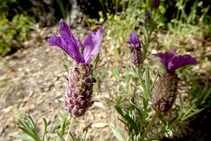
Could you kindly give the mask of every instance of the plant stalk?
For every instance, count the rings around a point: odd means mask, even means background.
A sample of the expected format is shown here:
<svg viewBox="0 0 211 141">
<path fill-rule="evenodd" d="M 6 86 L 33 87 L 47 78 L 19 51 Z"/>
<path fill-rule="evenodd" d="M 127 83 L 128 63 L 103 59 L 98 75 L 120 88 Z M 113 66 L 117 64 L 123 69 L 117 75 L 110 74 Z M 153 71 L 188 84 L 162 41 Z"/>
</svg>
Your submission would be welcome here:
<svg viewBox="0 0 211 141">
<path fill-rule="evenodd" d="M 147 128 L 141 137 L 140 141 L 143 141 L 145 136 L 146 136 L 149 131 L 153 125 L 160 112 L 161 111 L 157 110 L 153 117 L 151 121 L 147 127 Z"/>
<path fill-rule="evenodd" d="M 71 122 L 68 133 L 67 140 L 65 141 L 69 141 L 70 135 L 71 130 L 72 131 L 74 123 L 76 118 L 72 117 Z"/>
</svg>

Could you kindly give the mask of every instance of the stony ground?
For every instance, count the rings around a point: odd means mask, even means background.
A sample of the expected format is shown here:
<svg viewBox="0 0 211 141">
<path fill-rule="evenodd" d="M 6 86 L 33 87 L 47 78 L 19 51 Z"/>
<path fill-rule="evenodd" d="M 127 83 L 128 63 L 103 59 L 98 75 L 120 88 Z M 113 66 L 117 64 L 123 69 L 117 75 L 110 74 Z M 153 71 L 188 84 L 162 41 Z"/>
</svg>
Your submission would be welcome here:
<svg viewBox="0 0 211 141">
<path fill-rule="evenodd" d="M 64 57 L 62 50 L 57 48 L 49 47 L 47 40 L 54 34 L 58 34 L 58 26 L 51 28 L 36 29 L 31 36 L 30 40 L 24 42 L 24 48 L 11 55 L 1 57 L 0 66 L 0 125 L 0 141 L 16 141 L 8 137 L 10 135 L 19 134 L 21 133 L 16 126 L 18 124 L 17 119 L 23 117 L 23 112 L 28 110 L 36 123 L 40 136 L 42 133 L 42 129 L 43 125 L 42 121 L 42 117 L 47 118 L 48 126 L 47 132 L 52 133 L 59 128 L 57 124 L 59 120 L 57 114 L 65 115 L 63 107 L 57 100 L 61 100 L 64 92 L 65 84 L 65 77 L 66 71 L 63 65 L 64 63 L 63 59 Z M 88 126 L 91 125 L 88 131 L 87 138 L 96 141 L 100 141 L 100 135 L 103 136 L 106 141 L 114 141 L 116 140 L 108 123 L 112 122 L 121 132 L 126 133 L 126 129 L 117 119 L 118 115 L 115 111 L 112 105 L 108 104 L 105 100 L 109 95 L 103 86 L 100 93 L 94 93 L 94 104 L 86 113 L 83 117 L 77 119 L 76 125 L 80 126 L 74 130 L 74 134 L 77 135 L 82 134 L 83 130 Z M 182 137 L 190 136 L 190 134 L 201 134 L 205 132 L 203 129 L 208 129 L 207 124 L 211 125 L 209 120 L 205 120 L 210 118 L 210 108 L 207 112 L 193 118 L 184 124 L 179 125 L 180 129 L 185 132 L 178 134 L 176 132 L 176 137 L 171 139 L 177 140 L 181 140 Z M 115 55 L 111 48 L 113 48 L 113 39 L 106 37 L 104 37 L 101 49 L 101 59 L 99 67 L 110 67 L 112 63 L 112 57 Z M 199 58 L 204 51 L 208 57 L 211 55 L 211 49 L 210 44 L 204 45 L 197 40 L 194 40 L 193 45 L 196 41 L 198 46 L 194 45 L 195 53 L 192 55 Z M 75 37 L 80 36 L 83 42 L 88 34 L 92 33 L 92 30 L 78 29 L 71 30 Z M 200 71 L 204 71 L 210 63 L 195 67 Z M 112 74 L 109 71 L 103 83 L 109 83 Z M 204 140 L 210 140 L 210 135 L 206 134 Z M 196 47 L 205 47 L 199 51 L 196 51 Z M 155 59 L 155 49 L 152 55 Z M 199 125 L 192 127 L 189 125 Z M 163 138 L 163 140 L 171 140 L 169 139 Z M 185 50 L 181 50 L 181 52 L 186 52 Z M 203 122 L 202 125 L 198 123 Z"/>
</svg>

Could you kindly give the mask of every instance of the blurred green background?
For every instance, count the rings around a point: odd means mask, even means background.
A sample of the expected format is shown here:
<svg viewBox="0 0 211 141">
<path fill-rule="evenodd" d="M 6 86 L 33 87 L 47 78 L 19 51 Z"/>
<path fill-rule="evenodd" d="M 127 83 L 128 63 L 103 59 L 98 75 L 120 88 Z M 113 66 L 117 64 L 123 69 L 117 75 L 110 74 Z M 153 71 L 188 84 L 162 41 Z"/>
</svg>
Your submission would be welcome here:
<svg viewBox="0 0 211 141">
<path fill-rule="evenodd" d="M 44 1 L 40 0 L 0 0 L 0 13 L 1 11 L 0 20 L 0 54 L 3 55 L 9 54 L 14 52 L 21 47 L 24 40 L 27 40 L 29 32 L 33 30 L 32 26 L 37 25 L 40 27 L 45 27 L 52 26 L 58 22 L 62 18 L 66 18 L 71 15 L 71 10 L 73 9 L 73 5 L 76 4 L 77 8 L 77 13 L 82 13 L 82 17 L 81 24 L 85 26 L 91 26 L 104 23 L 104 28 L 109 28 L 111 32 L 110 36 L 114 36 L 116 40 L 123 43 L 128 35 L 123 34 L 128 27 L 132 30 L 136 29 L 137 31 L 139 26 L 143 20 L 144 13 L 150 5 L 151 0 L 148 1 L 140 0 L 85 0 L 83 1 L 77 0 L 70 2 L 63 0 L 48 0 Z M 194 26 L 198 26 L 203 34 L 203 39 L 210 39 L 210 34 L 211 28 L 210 26 L 211 16 L 210 12 L 211 0 L 160 0 L 160 4 L 158 8 L 159 12 L 163 15 L 158 22 L 159 28 L 163 29 L 167 31 L 173 31 L 170 29 L 174 29 L 181 30 L 185 26 L 191 28 Z M 190 29 L 190 33 L 195 32 L 194 30 Z"/>
</svg>

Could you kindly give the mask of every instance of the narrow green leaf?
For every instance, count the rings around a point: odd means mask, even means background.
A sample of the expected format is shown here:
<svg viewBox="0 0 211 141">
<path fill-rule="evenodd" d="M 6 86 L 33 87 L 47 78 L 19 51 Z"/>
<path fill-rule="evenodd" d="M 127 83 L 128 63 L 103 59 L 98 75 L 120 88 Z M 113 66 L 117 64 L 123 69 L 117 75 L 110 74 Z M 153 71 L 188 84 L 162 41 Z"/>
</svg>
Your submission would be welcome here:
<svg viewBox="0 0 211 141">
<path fill-rule="evenodd" d="M 63 19 L 65 19 L 65 12 L 63 4 L 61 0 L 56 0 L 59 7 L 61 11 Z"/>
<path fill-rule="evenodd" d="M 25 141 L 35 141 L 27 135 L 25 134 L 21 135 L 14 135 L 8 136 L 12 138 L 21 139 Z"/>
<path fill-rule="evenodd" d="M 133 84 L 131 84 L 132 86 L 142 91 L 143 92 L 144 92 L 141 88 Z"/>
<path fill-rule="evenodd" d="M 71 132 L 69 133 L 72 139 L 72 141 L 76 140 L 75 139 Z"/>
<path fill-rule="evenodd" d="M 211 87 L 206 93 L 204 97 L 204 99 L 203 101 L 204 103 L 211 94 Z"/>
<path fill-rule="evenodd" d="M 136 135 L 136 141 L 140 141 L 140 133 L 137 137 Z"/>
<path fill-rule="evenodd" d="M 34 128 L 35 126 L 35 124 L 29 113 L 26 111 L 25 110 L 25 114 L 30 120 L 31 126 L 32 124 Z"/>
<path fill-rule="evenodd" d="M 152 84 L 150 88 L 150 93 L 152 93 L 153 88 L 156 81 L 159 73 L 157 69 L 157 71 L 156 76 L 153 83 Z"/>
<path fill-rule="evenodd" d="M 202 92 L 199 96 L 196 102 L 194 102 L 195 106 L 194 104 L 195 107 L 194 108 L 200 105 L 203 100 L 204 95 L 206 94 L 207 88 L 205 87 Z"/>
<path fill-rule="evenodd" d="M 65 68 L 67 72 L 68 73 L 69 73 L 68 66 L 65 64 L 62 65 L 65 67 Z"/>
<path fill-rule="evenodd" d="M 25 128 L 27 129 L 28 128 L 22 121 L 18 119 L 19 123 Z"/>
<path fill-rule="evenodd" d="M 177 120 L 178 116 L 177 114 L 173 119 L 168 122 L 168 126 L 172 124 L 170 123 L 172 123 Z"/>
<path fill-rule="evenodd" d="M 197 110 L 187 116 L 180 120 L 183 120 L 181 121 L 185 120 L 190 117 L 200 112 L 206 108 L 202 108 L 202 109 Z"/>
<path fill-rule="evenodd" d="M 25 120 L 23 120 L 28 127 L 28 130 L 32 131 L 34 135 L 35 136 L 39 137 L 37 133 L 35 124 L 29 113 L 26 111 L 25 112 L 25 116 L 26 116 Z M 40 139 L 39 138 L 39 140 L 40 140 Z"/>
<path fill-rule="evenodd" d="M 57 130 L 56 132 L 61 141 L 65 141 L 65 140 L 60 134 Z"/>
<path fill-rule="evenodd" d="M 138 72 L 136 71 L 139 78 L 140 79 L 140 82 L 143 89 L 144 89 L 144 94 L 146 92 L 146 86 L 145 86 L 144 80 L 142 79 L 142 74 L 141 75 L 139 71 Z M 138 69 L 139 70 L 139 69 Z"/>
<path fill-rule="evenodd" d="M 105 140 L 100 134 L 101 141 L 105 141 Z"/>
<path fill-rule="evenodd" d="M 99 61 L 100 56 L 99 58 L 99 53 L 98 53 L 95 60 L 94 71 L 97 67 L 97 65 Z"/>
<path fill-rule="evenodd" d="M 130 103 L 135 107 L 138 112 L 140 117 L 142 116 L 141 112 L 137 106 L 133 103 L 131 99 L 130 98 Z"/>
<path fill-rule="evenodd" d="M 60 132 L 61 136 L 63 136 L 65 132 L 65 127 L 67 118 L 65 118 L 62 123 L 61 125 L 61 129 Z"/>
<path fill-rule="evenodd" d="M 133 128 L 137 135 L 138 133 L 138 128 L 136 124 L 133 120 L 134 119 L 130 119 L 132 118 L 123 110 L 119 107 L 117 106 L 115 106 L 115 108 L 120 115 L 126 120 L 128 121 Z"/>
<path fill-rule="evenodd" d="M 82 137 L 83 141 L 85 141 L 85 140 L 87 133 L 88 127 L 84 132 Z"/>
<path fill-rule="evenodd" d="M 57 114 L 57 116 L 61 122 L 63 119 L 63 117 L 59 114 Z"/>
<path fill-rule="evenodd" d="M 20 126 L 16 126 L 31 137 L 36 141 L 39 141 L 40 139 L 32 134 L 30 131 Z"/>
<path fill-rule="evenodd" d="M 129 130 L 129 126 L 126 124 L 128 123 L 126 123 L 121 119 L 117 117 L 121 122 L 125 124 L 128 128 Z"/>
<path fill-rule="evenodd" d="M 110 125 L 112 129 L 112 131 L 116 138 L 120 141 L 124 141 L 122 137 L 124 137 L 124 139 L 125 139 L 124 135 L 118 130 L 116 129 L 112 123 L 110 123 Z"/>
<path fill-rule="evenodd" d="M 31 131 L 32 131 L 31 127 L 32 129 L 31 125 L 27 119 L 22 119 L 22 120 L 26 126 L 26 129 L 30 130 Z"/>
<path fill-rule="evenodd" d="M 28 130 L 36 137 L 38 137 L 36 138 L 40 140 L 38 135 L 36 129 L 34 122 L 28 113 L 27 118 L 24 119 L 26 120 L 23 120 L 26 125 L 28 126 Z"/>
<path fill-rule="evenodd" d="M 45 118 L 43 118 L 44 126 L 43 135 L 43 139 L 41 140 L 46 141 L 48 141 L 44 138 L 46 138 L 47 124 L 47 122 Z"/>
<path fill-rule="evenodd" d="M 150 76 L 149 71 L 149 67 L 147 64 L 146 68 L 146 72 L 145 70 L 146 76 L 146 91 L 145 95 L 148 99 L 149 96 L 150 86 Z"/>
<path fill-rule="evenodd" d="M 179 96 L 180 104 L 181 104 L 180 108 L 181 107 L 180 113 L 180 117 L 183 113 L 184 104 L 183 101 L 181 97 L 181 93 Z"/>
</svg>

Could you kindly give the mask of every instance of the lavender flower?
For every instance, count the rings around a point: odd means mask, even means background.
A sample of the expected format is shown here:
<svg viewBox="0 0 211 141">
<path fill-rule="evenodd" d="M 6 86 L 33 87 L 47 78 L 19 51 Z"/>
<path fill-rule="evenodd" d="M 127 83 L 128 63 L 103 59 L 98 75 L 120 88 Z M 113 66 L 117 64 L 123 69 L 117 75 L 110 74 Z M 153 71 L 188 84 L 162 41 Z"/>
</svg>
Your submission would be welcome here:
<svg viewBox="0 0 211 141">
<path fill-rule="evenodd" d="M 176 98 L 177 92 L 178 77 L 175 71 L 177 69 L 186 65 L 192 64 L 196 64 L 197 63 L 195 58 L 193 58 L 189 55 L 180 56 L 176 56 L 176 53 L 174 49 L 173 49 L 169 52 L 164 53 L 166 54 L 160 53 L 158 53 L 157 56 L 160 57 L 160 60 L 163 65 L 165 69 L 165 70 L 161 75 L 157 83 L 155 84 L 154 89 L 152 96 L 152 102 L 155 107 L 162 112 L 166 112 L 170 110 L 173 105 Z"/>
<path fill-rule="evenodd" d="M 147 19 L 150 19 L 150 15 L 151 16 L 148 10 L 147 9 L 146 14 Z"/>
<path fill-rule="evenodd" d="M 130 45 L 130 50 L 131 62 L 136 65 L 137 65 L 137 66 L 141 64 L 142 60 L 142 55 L 140 47 L 142 42 L 138 39 L 138 36 L 134 30 L 130 35 L 130 40 L 127 40 L 127 44 L 128 42 L 131 46 Z"/>
<path fill-rule="evenodd" d="M 93 83 L 95 82 L 95 78 L 93 76 L 93 72 L 92 65 L 90 64 L 92 60 L 92 56 L 97 54 L 99 52 L 99 48 L 102 40 L 102 33 L 105 31 L 102 29 L 100 29 L 96 32 L 91 33 L 93 34 L 89 34 L 84 43 L 83 45 L 78 37 L 78 41 L 74 38 L 67 24 L 62 20 L 61 20 L 59 24 L 60 26 L 59 30 L 61 37 L 56 35 L 53 35 L 49 40 L 49 45 L 52 46 L 58 47 L 62 49 L 71 57 L 76 61 L 69 69 L 69 74 L 67 75 L 66 90 L 64 95 L 63 104 L 65 108 L 69 113 L 72 117 L 79 117 L 83 115 L 90 106 L 92 98 L 92 93 Z M 82 50 L 80 54 L 80 49 Z"/>
</svg>

